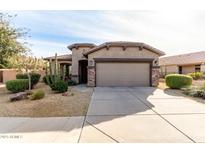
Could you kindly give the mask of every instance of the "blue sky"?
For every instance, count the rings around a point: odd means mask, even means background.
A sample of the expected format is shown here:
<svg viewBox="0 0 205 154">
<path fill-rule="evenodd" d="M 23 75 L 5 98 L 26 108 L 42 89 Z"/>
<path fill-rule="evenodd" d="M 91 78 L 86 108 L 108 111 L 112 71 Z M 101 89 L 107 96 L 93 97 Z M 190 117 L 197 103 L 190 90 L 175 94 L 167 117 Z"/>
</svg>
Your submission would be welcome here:
<svg viewBox="0 0 205 154">
<path fill-rule="evenodd" d="M 17 27 L 24 27 L 30 29 L 29 34 L 31 37 L 26 40 L 31 44 L 30 48 L 34 56 L 40 57 L 53 56 L 56 52 L 59 54 L 65 54 L 71 52 L 66 48 L 70 44 L 80 42 L 85 42 L 99 44 L 108 41 L 129 41 L 144 42 L 163 51 L 168 55 L 200 51 L 205 50 L 205 42 L 204 38 L 205 34 L 205 21 L 203 20 L 205 16 L 205 12 L 174 12 L 176 11 L 168 12 L 146 11 L 6 11 L 11 14 L 18 14 L 12 24 Z"/>
</svg>

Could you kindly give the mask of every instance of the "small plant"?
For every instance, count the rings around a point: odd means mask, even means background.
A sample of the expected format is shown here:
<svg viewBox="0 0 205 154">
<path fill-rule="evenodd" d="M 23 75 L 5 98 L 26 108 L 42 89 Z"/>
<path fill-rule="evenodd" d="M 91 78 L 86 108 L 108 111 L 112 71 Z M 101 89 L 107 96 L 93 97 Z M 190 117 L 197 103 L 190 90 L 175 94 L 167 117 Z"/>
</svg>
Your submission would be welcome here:
<svg viewBox="0 0 205 154">
<path fill-rule="evenodd" d="M 167 75 L 165 78 L 166 85 L 170 88 L 175 89 L 180 89 L 184 87 L 191 86 L 192 82 L 192 77 L 186 75 L 176 74 L 169 74 L 171 75 Z"/>
<path fill-rule="evenodd" d="M 187 74 L 190 76 L 195 80 L 201 79 L 203 76 L 203 72 L 195 72 Z"/>
<path fill-rule="evenodd" d="M 205 84 L 203 84 L 200 86 L 199 87 L 200 90 L 204 90 L 205 92 Z"/>
<path fill-rule="evenodd" d="M 30 73 L 31 81 L 31 88 L 35 88 L 33 87 L 39 82 L 41 75 L 37 73 Z M 19 79 L 28 79 L 28 74 L 24 74 L 20 73 L 16 75 L 16 78 Z"/>
<path fill-rule="evenodd" d="M 42 90 L 38 90 L 38 91 L 33 92 L 30 97 L 31 100 L 38 100 L 44 98 L 45 94 L 46 93 Z"/>
<path fill-rule="evenodd" d="M 46 74 L 43 78 L 43 82 L 46 84 L 48 84 L 46 80 L 46 76 L 47 76 Z"/>
<path fill-rule="evenodd" d="M 184 94 L 194 97 L 202 97 L 202 99 L 205 95 L 205 93 L 204 89 L 201 89 L 201 87 L 193 86 L 192 87 L 186 88 L 184 88 L 182 89 Z"/>
<path fill-rule="evenodd" d="M 66 92 L 68 89 L 68 85 L 65 81 L 61 80 L 54 82 L 51 87 L 52 90 L 57 92 L 62 93 Z"/>
<path fill-rule="evenodd" d="M 69 79 L 68 82 L 68 86 L 71 86 L 76 85 L 76 82 L 73 80 Z"/>
<path fill-rule="evenodd" d="M 61 80 L 61 77 L 57 76 L 59 77 L 56 76 L 56 79 L 54 75 L 45 75 L 43 78 L 43 82 L 48 85 L 51 84 L 53 84 L 55 80 L 55 79 L 60 80 Z"/>
<path fill-rule="evenodd" d="M 22 92 L 28 89 L 29 83 L 28 84 L 28 79 L 17 79 L 15 80 L 11 80 L 6 82 L 6 86 L 7 90 L 8 90 L 14 93 L 21 92 Z"/>
</svg>

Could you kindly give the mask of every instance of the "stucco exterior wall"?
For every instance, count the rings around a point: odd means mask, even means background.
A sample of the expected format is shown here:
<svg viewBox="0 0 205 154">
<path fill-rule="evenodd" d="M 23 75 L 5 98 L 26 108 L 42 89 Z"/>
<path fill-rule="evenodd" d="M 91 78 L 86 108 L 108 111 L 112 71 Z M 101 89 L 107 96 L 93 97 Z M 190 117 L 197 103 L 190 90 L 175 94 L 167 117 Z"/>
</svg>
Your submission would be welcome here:
<svg viewBox="0 0 205 154">
<path fill-rule="evenodd" d="M 90 49 L 89 47 L 78 47 L 80 48 L 75 49 L 77 48 L 73 48 L 72 51 L 72 69 L 71 67 L 72 80 L 76 81 L 76 83 L 79 83 L 79 60 L 83 60 L 86 59 L 83 54 L 83 52 L 84 52 Z"/>
<path fill-rule="evenodd" d="M 93 58 L 155 58 L 157 61 L 156 63 L 158 64 L 158 59 L 159 55 L 146 49 L 139 50 L 139 48 L 137 47 L 127 47 L 124 51 L 122 47 L 111 47 L 108 49 L 104 48 L 99 50 L 99 51 L 94 52 L 89 54 L 88 57 L 88 65 L 93 64 Z"/>
<path fill-rule="evenodd" d="M 189 66 L 182 66 L 182 74 L 186 74 L 190 73 L 195 72 L 195 65 L 191 65 Z"/>
<path fill-rule="evenodd" d="M 205 64 L 201 64 L 200 69 L 200 71 L 205 73 Z"/>
<path fill-rule="evenodd" d="M 175 73 L 179 73 L 179 66 L 175 65 L 170 65 L 172 66 L 160 66 L 160 72 L 161 74 L 165 74 L 166 72 L 166 74 Z M 195 72 L 195 65 L 185 65 L 187 66 L 182 66 L 182 74 L 186 74 L 190 73 Z M 201 67 L 201 72 L 205 72 L 205 65 L 202 64 Z"/>
<path fill-rule="evenodd" d="M 139 50 L 139 48 L 137 47 L 127 47 L 124 51 L 122 47 L 109 47 L 109 49 L 104 48 L 97 51 L 89 54 L 88 57 L 88 86 L 95 86 L 95 65 L 94 58 L 143 58 L 151 58 L 155 59 L 153 63 L 153 66 L 158 66 L 158 59 L 159 55 L 153 52 L 146 49 Z M 159 68 L 155 68 L 151 70 L 152 72 L 152 77 L 151 77 L 153 81 L 152 84 L 152 86 L 157 86 L 158 84 L 159 72 Z"/>
<path fill-rule="evenodd" d="M 172 73 L 179 73 L 178 66 L 176 65 L 172 65 L 170 66 L 161 66 L 160 69 L 162 75 L 164 75 Z"/>
<path fill-rule="evenodd" d="M 17 79 L 16 78 L 17 70 L 13 69 L 0 69 L 1 79 L 3 82 L 4 83 L 6 83 L 6 81 L 13 80 Z"/>
</svg>

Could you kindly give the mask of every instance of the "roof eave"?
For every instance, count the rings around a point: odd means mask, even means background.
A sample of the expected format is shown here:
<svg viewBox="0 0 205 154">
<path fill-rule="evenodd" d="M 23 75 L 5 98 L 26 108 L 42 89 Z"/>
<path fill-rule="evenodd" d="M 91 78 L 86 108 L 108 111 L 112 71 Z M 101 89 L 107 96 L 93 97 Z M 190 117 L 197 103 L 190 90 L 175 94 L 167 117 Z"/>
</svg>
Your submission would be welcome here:
<svg viewBox="0 0 205 154">
<path fill-rule="evenodd" d="M 66 47 L 70 50 L 74 49 L 72 48 L 83 47 L 88 47 L 92 48 L 96 46 L 95 44 L 89 43 L 76 43 L 72 44 Z"/>
<path fill-rule="evenodd" d="M 136 46 L 136 47 L 141 46 L 144 48 L 145 48 L 159 55 L 159 56 L 163 56 L 166 54 L 164 52 L 150 46 L 146 44 L 142 43 L 138 43 L 138 45 L 133 45 L 133 47 Z M 112 44 L 108 43 L 104 43 L 98 46 L 96 46 L 96 48 L 91 49 L 83 54 L 86 58 L 89 54 L 90 54 L 99 50 L 106 47 L 107 46 L 114 46 Z M 119 45 L 119 47 L 122 46 L 124 45 Z"/>
</svg>

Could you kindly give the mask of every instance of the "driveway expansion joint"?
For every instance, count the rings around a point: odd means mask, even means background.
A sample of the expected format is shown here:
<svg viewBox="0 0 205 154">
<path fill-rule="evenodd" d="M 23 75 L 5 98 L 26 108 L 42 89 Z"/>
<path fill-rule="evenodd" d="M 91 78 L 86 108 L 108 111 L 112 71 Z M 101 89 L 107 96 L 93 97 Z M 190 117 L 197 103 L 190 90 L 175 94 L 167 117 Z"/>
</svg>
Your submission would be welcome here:
<svg viewBox="0 0 205 154">
<path fill-rule="evenodd" d="M 103 131 L 96 127 L 92 124 L 86 120 L 86 124 L 87 123 L 94 128 L 100 132 L 105 135 L 109 138 L 116 142 L 117 143 L 121 143 L 115 139 L 114 138 Z"/>
<path fill-rule="evenodd" d="M 149 108 L 160 117 L 169 124 L 173 127 L 178 131 L 181 133 L 190 140 L 194 143 L 196 143 L 196 141 L 194 140 L 182 131 L 175 126 L 160 114 L 156 111 L 154 110 L 149 106 L 145 103 L 144 102 L 142 99 L 132 94 L 133 93 L 128 90 L 129 93 L 136 98 L 142 103 Z"/>
<path fill-rule="evenodd" d="M 82 135 L 83 129 L 85 124 L 86 118 L 86 116 L 84 116 L 83 124 L 82 125 L 79 137 L 77 143 L 79 143 Z"/>
</svg>

